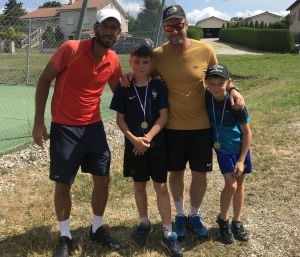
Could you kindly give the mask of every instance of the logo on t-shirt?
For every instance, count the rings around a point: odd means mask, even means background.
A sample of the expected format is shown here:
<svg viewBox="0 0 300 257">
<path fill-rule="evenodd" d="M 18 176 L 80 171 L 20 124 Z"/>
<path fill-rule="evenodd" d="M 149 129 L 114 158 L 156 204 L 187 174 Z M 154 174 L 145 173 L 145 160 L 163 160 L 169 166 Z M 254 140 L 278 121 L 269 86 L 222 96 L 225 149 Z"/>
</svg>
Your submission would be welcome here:
<svg viewBox="0 0 300 257">
<path fill-rule="evenodd" d="M 156 93 L 154 88 L 152 91 L 152 98 L 155 99 L 157 98 L 157 91 Z"/>
</svg>

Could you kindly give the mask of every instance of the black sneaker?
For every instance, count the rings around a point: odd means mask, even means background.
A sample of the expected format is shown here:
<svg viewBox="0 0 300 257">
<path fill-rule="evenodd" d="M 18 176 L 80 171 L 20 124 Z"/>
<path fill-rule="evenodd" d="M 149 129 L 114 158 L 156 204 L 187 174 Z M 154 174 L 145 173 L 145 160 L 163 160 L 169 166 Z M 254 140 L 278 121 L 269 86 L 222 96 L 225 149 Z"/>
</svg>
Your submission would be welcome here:
<svg viewBox="0 0 300 257">
<path fill-rule="evenodd" d="M 183 249 L 179 242 L 177 240 L 178 237 L 176 233 L 175 232 L 171 232 L 173 233 L 167 237 L 165 237 L 163 233 L 161 241 L 162 246 L 164 246 L 169 252 L 171 256 L 178 257 L 182 257 L 183 255 Z"/>
<path fill-rule="evenodd" d="M 109 247 L 114 250 L 117 250 L 121 248 L 120 242 L 116 239 L 110 236 L 110 235 L 107 229 L 102 226 L 97 229 L 95 233 L 92 232 L 92 225 L 90 228 L 89 237 L 91 241 L 96 241 L 96 242 L 104 245 Z"/>
<path fill-rule="evenodd" d="M 54 255 L 53 253 L 53 257 L 68 257 L 73 254 L 74 249 L 73 242 L 70 238 L 66 236 L 62 236 L 61 238 L 60 236 L 60 240 L 59 244 L 56 249 Z"/>
<path fill-rule="evenodd" d="M 244 228 L 242 222 L 238 221 L 232 221 L 231 225 L 231 229 L 236 239 L 247 242 L 249 239 L 249 237 L 246 230 Z"/>
<path fill-rule="evenodd" d="M 222 220 L 220 217 L 220 215 L 218 215 L 216 221 L 219 225 L 219 229 L 221 238 L 224 242 L 224 243 L 228 244 L 232 244 L 234 241 L 234 237 L 229 224 L 229 220 Z"/>
<path fill-rule="evenodd" d="M 152 233 L 153 229 L 151 224 L 150 221 L 148 226 L 144 225 L 146 224 L 140 223 L 140 224 L 134 233 L 133 232 L 132 238 L 135 243 L 138 247 L 141 247 L 147 244 L 149 236 Z"/>
</svg>

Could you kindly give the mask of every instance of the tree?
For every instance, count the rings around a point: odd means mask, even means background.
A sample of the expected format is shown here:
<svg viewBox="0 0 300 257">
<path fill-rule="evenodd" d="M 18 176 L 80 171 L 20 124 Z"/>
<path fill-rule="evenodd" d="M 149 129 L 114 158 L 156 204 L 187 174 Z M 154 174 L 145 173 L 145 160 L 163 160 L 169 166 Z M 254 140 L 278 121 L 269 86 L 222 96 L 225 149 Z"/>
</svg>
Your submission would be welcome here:
<svg viewBox="0 0 300 257">
<path fill-rule="evenodd" d="M 251 19 L 249 27 L 252 28 L 254 28 L 254 24 L 252 20 Z"/>
<path fill-rule="evenodd" d="M 135 30 L 136 22 L 136 20 L 131 16 L 129 16 L 128 19 L 129 20 L 128 25 L 128 31 L 131 32 Z"/>
<path fill-rule="evenodd" d="M 4 16 L 9 17 L 19 17 L 25 15 L 27 13 L 26 9 L 23 8 L 23 3 L 21 2 L 19 3 L 18 4 L 16 0 L 8 0 L 8 2 L 4 5 L 3 14 Z"/>
<path fill-rule="evenodd" d="M 268 26 L 268 29 L 271 29 L 272 27 L 272 23 L 270 22 Z"/>
<path fill-rule="evenodd" d="M 265 28 L 265 24 L 262 20 L 260 24 L 260 29 L 264 29 Z"/>
<path fill-rule="evenodd" d="M 268 27 L 267 23 L 264 24 L 264 29 L 267 29 Z"/>
<path fill-rule="evenodd" d="M 222 28 L 226 28 L 224 22 L 222 25 Z"/>
<path fill-rule="evenodd" d="M 53 41 L 53 28 L 51 26 L 47 26 L 47 28 L 42 36 L 42 39 L 46 41 L 46 42 L 50 42 Z"/>
<path fill-rule="evenodd" d="M 47 8 L 56 7 L 60 7 L 62 6 L 60 2 L 52 1 L 47 1 L 49 2 L 45 2 L 43 5 L 38 7 L 39 8 Z"/>
<path fill-rule="evenodd" d="M 243 21 L 243 17 L 233 17 L 229 20 L 234 21 Z"/>
<path fill-rule="evenodd" d="M 255 26 L 253 26 L 257 29 L 259 29 L 259 24 L 257 20 L 255 22 Z"/>
<path fill-rule="evenodd" d="M 287 28 L 289 28 L 290 22 L 290 14 L 288 14 L 288 15 L 282 18 L 281 22 L 285 24 Z"/>
<path fill-rule="evenodd" d="M 288 29 L 287 25 L 284 23 L 280 21 L 278 21 L 274 23 L 273 22 L 272 27 L 274 29 Z"/>
<path fill-rule="evenodd" d="M 245 25 L 245 27 L 249 27 L 249 23 L 248 20 L 246 20 Z"/>
<path fill-rule="evenodd" d="M 56 26 L 54 32 L 54 40 L 57 41 L 63 41 L 64 39 L 64 35 L 59 26 Z"/>
<path fill-rule="evenodd" d="M 160 0 L 144 0 L 144 7 L 142 11 L 138 14 L 133 31 L 133 32 L 137 32 L 134 34 L 137 36 L 149 36 L 153 38 L 154 36 L 155 31 L 157 22 L 161 22 L 158 19 L 161 6 Z"/>
</svg>

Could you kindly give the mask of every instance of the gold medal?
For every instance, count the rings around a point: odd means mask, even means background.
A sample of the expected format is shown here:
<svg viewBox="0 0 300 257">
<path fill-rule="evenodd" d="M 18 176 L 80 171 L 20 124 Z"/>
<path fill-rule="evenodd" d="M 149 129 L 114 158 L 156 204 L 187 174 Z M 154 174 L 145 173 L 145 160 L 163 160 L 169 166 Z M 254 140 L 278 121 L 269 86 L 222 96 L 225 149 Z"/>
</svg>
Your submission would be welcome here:
<svg viewBox="0 0 300 257">
<path fill-rule="evenodd" d="M 214 146 L 215 149 L 220 149 L 221 148 L 221 144 L 217 141 L 218 142 L 215 142 L 213 146 Z"/>
<path fill-rule="evenodd" d="M 148 127 L 148 123 L 145 121 L 141 123 L 141 127 L 144 129 L 146 129 Z"/>
</svg>

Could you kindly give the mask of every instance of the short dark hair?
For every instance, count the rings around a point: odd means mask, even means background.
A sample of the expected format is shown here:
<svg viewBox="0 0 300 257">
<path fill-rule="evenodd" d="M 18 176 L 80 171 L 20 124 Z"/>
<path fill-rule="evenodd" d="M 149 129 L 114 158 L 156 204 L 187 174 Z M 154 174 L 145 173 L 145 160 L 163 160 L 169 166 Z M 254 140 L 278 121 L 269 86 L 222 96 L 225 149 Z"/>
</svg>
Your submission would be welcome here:
<svg viewBox="0 0 300 257">
<path fill-rule="evenodd" d="M 153 55 L 153 51 L 152 50 L 149 46 L 145 45 L 139 45 L 141 44 L 137 45 L 131 50 L 130 57 L 136 56 L 139 57 L 150 57 L 152 60 Z"/>
</svg>

